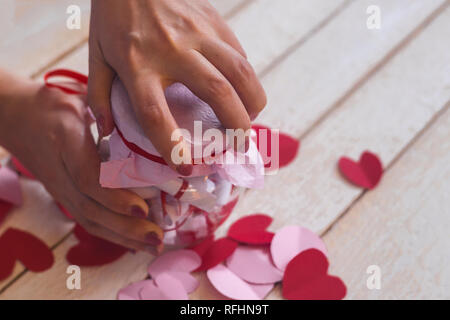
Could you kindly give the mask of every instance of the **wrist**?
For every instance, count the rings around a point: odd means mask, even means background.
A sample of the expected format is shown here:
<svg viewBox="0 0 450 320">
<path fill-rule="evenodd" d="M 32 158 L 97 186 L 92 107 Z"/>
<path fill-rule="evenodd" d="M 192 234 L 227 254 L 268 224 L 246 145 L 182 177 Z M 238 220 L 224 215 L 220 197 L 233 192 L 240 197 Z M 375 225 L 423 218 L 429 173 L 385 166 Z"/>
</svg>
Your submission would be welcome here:
<svg viewBox="0 0 450 320">
<path fill-rule="evenodd" d="M 0 70 L 0 144 L 8 149 L 9 149 L 12 138 L 20 125 L 20 115 L 26 114 L 26 107 L 32 104 L 32 99 L 38 89 L 39 84 L 29 79 L 15 76 Z"/>
</svg>

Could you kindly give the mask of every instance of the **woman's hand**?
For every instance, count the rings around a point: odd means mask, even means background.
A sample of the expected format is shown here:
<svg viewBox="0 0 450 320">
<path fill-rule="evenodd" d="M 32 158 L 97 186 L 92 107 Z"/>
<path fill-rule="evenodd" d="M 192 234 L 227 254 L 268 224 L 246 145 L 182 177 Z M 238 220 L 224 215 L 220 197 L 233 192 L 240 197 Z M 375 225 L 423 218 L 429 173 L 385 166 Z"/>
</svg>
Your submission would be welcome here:
<svg viewBox="0 0 450 320">
<path fill-rule="evenodd" d="M 172 133 L 178 126 L 170 112 L 164 96 L 164 88 L 175 82 L 181 82 L 213 108 L 225 128 L 246 130 L 250 128 L 250 120 L 256 117 L 266 104 L 266 97 L 264 91 L 234 34 L 207 0 L 135 0 L 131 1 L 115 0 L 92 0 L 88 99 L 97 119 L 100 135 L 109 135 L 114 127 L 110 109 L 110 88 L 116 73 L 125 84 L 140 124 L 153 144 L 169 165 L 184 175 L 189 175 L 192 170 L 192 165 L 181 165 L 177 167 L 171 160 L 171 152 L 177 141 L 171 141 Z"/>
<path fill-rule="evenodd" d="M 157 247 L 161 248 L 162 230 L 154 224 L 144 219 L 148 212 L 148 207 L 145 201 L 131 191 L 116 189 L 104 189 L 99 184 L 99 175 L 100 161 L 94 141 L 88 126 L 92 121 L 81 98 L 63 93 L 56 89 L 49 89 L 37 83 L 26 80 L 7 79 L 0 73 L 0 125 L 0 143 L 12 153 L 41 181 L 52 196 L 67 209 L 82 226 L 90 233 L 129 248 L 155 253 Z"/>
</svg>

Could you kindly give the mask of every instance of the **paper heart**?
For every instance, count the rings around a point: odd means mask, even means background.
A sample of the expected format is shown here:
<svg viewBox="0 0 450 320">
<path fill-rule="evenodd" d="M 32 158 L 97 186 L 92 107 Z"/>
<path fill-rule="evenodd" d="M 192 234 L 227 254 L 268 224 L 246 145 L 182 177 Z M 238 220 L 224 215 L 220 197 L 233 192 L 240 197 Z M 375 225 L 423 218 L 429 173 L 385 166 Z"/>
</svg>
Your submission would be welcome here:
<svg viewBox="0 0 450 320">
<path fill-rule="evenodd" d="M 248 282 L 258 284 L 272 284 L 282 280 L 282 272 L 275 267 L 272 261 L 269 248 L 265 247 L 245 246 L 239 246 L 234 252 L 226 261 L 226 266 L 234 273 L 242 279 Z"/>
<path fill-rule="evenodd" d="M 170 274 L 166 273 L 163 273 L 154 278 L 155 284 L 149 283 L 145 284 L 139 293 L 142 300 L 189 300 L 188 296 L 182 283 L 177 279 Z"/>
<path fill-rule="evenodd" d="M 79 225 L 77 224 L 74 230 L 75 235 L 79 241 L 79 243 L 71 248 L 66 255 L 66 258 L 69 263 L 80 266 L 99 266 L 111 263 L 117 260 L 130 250 L 116 244 L 91 235 L 87 232 Z"/>
<path fill-rule="evenodd" d="M 261 300 L 268 294 L 273 287 L 273 284 L 251 284 L 243 280 L 222 264 L 220 264 L 212 268 L 207 271 L 207 276 L 212 285 L 222 294 L 227 297 L 237 300 Z"/>
<path fill-rule="evenodd" d="M 269 216 L 262 214 L 254 214 L 242 218 L 233 223 L 229 229 L 227 236 L 232 239 L 239 242 L 243 243 L 259 245 L 270 244 L 274 235 L 274 233 L 266 231 L 266 228 L 272 223 L 273 219 Z"/>
<path fill-rule="evenodd" d="M 366 150 L 361 156 L 358 162 L 356 162 L 346 157 L 340 158 L 338 165 L 341 173 L 347 180 L 356 185 L 367 189 L 371 189 L 375 188 L 381 179 L 383 173 L 383 169 L 382 164 L 378 156 Z"/>
<path fill-rule="evenodd" d="M 252 125 L 252 129 L 256 131 L 256 141 L 258 149 L 261 153 L 266 169 L 271 167 L 270 159 L 275 155 L 271 142 L 271 138 L 272 130 L 268 127 L 261 125 L 256 124 Z M 281 168 L 291 163 L 295 158 L 298 152 L 300 145 L 300 141 L 286 134 L 279 132 L 279 161 L 278 168 Z M 266 140 L 267 145 L 265 148 L 262 144 L 262 141 L 260 139 L 260 134 L 262 138 L 262 134 L 266 133 Z"/>
<path fill-rule="evenodd" d="M 204 253 L 205 253 L 215 240 L 214 239 L 214 234 L 212 234 L 207 237 L 202 241 L 198 244 L 189 248 L 190 249 L 194 251 L 201 257 L 202 257 Z"/>
<path fill-rule="evenodd" d="M 237 247 L 237 242 L 231 239 L 227 238 L 221 238 L 211 243 L 211 244 L 205 251 L 201 257 L 203 263 L 194 271 L 204 271 L 214 267 L 220 263 L 224 261 L 234 252 Z"/>
<path fill-rule="evenodd" d="M 163 274 L 167 274 L 179 281 L 184 287 L 186 292 L 191 293 L 198 287 L 199 283 L 197 279 L 189 274 L 201 265 L 201 258 L 195 251 L 183 249 L 184 250 L 169 251 L 158 257 L 148 266 L 148 274 L 154 279 Z"/>
<path fill-rule="evenodd" d="M 139 300 L 141 299 L 140 294 L 140 292 L 144 286 L 149 285 L 154 285 L 154 281 L 152 280 L 142 280 L 144 281 L 139 281 L 131 284 L 124 288 L 123 288 L 118 292 L 117 297 L 118 300 Z"/>
<path fill-rule="evenodd" d="M 272 258 L 274 263 L 279 270 L 284 270 L 289 262 L 297 255 L 303 251 L 313 248 L 319 250 L 325 255 L 327 255 L 327 251 L 325 245 L 321 239 L 321 238 L 311 231 L 303 227 L 297 226 L 286 226 L 276 232 L 276 233 L 272 240 L 270 248 Z"/>
<path fill-rule="evenodd" d="M 15 156 L 11 157 L 11 161 L 16 170 L 21 174 L 26 177 L 30 179 L 35 179 L 35 176 L 24 166 L 22 164 Z"/>
<path fill-rule="evenodd" d="M 12 228 L 8 228 L 0 237 L 0 281 L 7 278 L 13 271 L 16 261 L 20 261 L 28 270 L 35 272 L 41 272 L 50 268 L 54 262 L 54 257 L 52 252 L 46 244 L 33 235 L 27 232 Z"/>
<path fill-rule="evenodd" d="M 327 259 L 321 251 L 314 249 L 309 249 L 299 254 L 290 261 L 287 266 L 284 275 L 282 285 L 282 293 L 285 298 L 291 300 L 339 300 L 344 298 L 346 294 L 346 287 L 342 280 L 337 277 L 331 276 L 327 274 L 329 264 Z"/>
<path fill-rule="evenodd" d="M 15 206 L 11 203 L 0 200 L 0 226 L 4 220 L 9 212 Z"/>
</svg>

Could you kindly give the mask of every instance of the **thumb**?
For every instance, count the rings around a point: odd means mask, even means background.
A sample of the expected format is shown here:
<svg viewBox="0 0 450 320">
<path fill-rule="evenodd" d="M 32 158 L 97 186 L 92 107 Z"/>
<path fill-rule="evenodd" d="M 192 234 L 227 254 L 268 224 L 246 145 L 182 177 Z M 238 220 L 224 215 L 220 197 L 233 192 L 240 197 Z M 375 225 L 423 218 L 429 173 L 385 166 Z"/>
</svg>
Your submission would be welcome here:
<svg viewBox="0 0 450 320">
<path fill-rule="evenodd" d="M 114 71 L 111 68 L 103 59 L 95 58 L 90 57 L 89 62 L 88 98 L 88 103 L 96 118 L 99 137 L 100 138 L 107 136 L 114 130 L 114 122 L 112 117 L 110 101 L 111 88 L 115 75 Z"/>
</svg>

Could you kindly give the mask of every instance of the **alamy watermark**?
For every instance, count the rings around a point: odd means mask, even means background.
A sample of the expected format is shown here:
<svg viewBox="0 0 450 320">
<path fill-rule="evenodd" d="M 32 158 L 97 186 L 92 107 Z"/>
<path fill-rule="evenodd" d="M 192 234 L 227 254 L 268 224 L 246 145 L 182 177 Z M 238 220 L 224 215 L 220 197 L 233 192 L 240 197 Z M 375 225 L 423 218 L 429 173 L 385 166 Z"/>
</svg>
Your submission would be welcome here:
<svg viewBox="0 0 450 320">
<path fill-rule="evenodd" d="M 69 16 L 66 21 L 66 27 L 70 30 L 77 30 L 81 29 L 81 10 L 80 6 L 76 5 L 71 5 L 67 7 L 66 12 Z"/>
<path fill-rule="evenodd" d="M 381 29 L 381 9 L 379 6 L 375 5 L 370 5 L 369 7 L 368 5 L 366 12 L 368 15 L 367 22 L 366 20 L 366 25 L 369 30 L 377 30 Z"/>
</svg>

